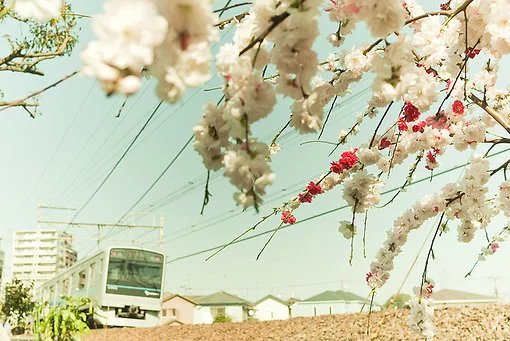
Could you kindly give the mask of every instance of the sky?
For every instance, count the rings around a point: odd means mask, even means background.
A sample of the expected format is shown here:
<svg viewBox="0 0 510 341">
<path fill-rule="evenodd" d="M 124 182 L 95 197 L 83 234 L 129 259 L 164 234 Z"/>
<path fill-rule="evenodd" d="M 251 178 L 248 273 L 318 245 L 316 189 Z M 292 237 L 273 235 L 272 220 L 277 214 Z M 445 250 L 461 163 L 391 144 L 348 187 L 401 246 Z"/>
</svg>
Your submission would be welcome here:
<svg viewBox="0 0 510 341">
<path fill-rule="evenodd" d="M 231 246 L 206 262 L 213 251 L 187 256 L 226 243 L 251 226 L 276 206 L 297 193 L 313 178 L 328 170 L 330 162 L 344 150 L 368 141 L 376 122 L 366 122 L 361 132 L 330 157 L 331 145 L 317 143 L 301 144 L 316 139 L 316 134 L 302 135 L 288 129 L 280 139 L 282 150 L 274 157 L 271 165 L 277 176 L 258 215 L 252 210 L 244 211 L 233 202 L 234 187 L 219 173 L 212 173 L 209 188 L 213 197 L 200 216 L 206 172 L 197 153 L 189 145 L 154 188 L 127 218 L 126 222 L 143 225 L 163 224 L 163 251 L 168 262 L 165 277 L 165 290 L 176 293 L 201 295 L 225 290 L 250 300 L 256 300 L 268 294 L 304 299 L 326 290 L 346 290 L 364 296 L 370 292 L 363 279 L 394 220 L 413 203 L 447 183 L 457 181 L 462 172 L 462 167 L 414 185 L 385 208 L 371 210 L 368 216 L 365 259 L 360 236 L 356 238 L 352 267 L 348 261 L 351 243 L 338 232 L 339 221 L 351 219 L 339 188 L 321 196 L 311 205 L 304 205 L 295 213 L 298 220 L 319 216 L 281 230 L 275 236 L 258 261 L 256 257 L 269 236 L 265 234 Z M 39 102 L 42 115 L 32 120 L 22 109 L 15 108 L 0 112 L 0 219 L 1 247 L 6 253 L 6 267 L 9 272 L 13 230 L 52 227 L 37 222 L 42 220 L 67 221 L 72 215 L 70 211 L 38 209 L 38 205 L 73 208 L 80 208 L 95 190 L 133 139 L 159 101 L 154 92 L 155 81 L 145 80 L 141 91 L 128 99 L 120 117 L 116 117 L 123 100 L 121 96 L 107 97 L 93 79 L 78 75 L 42 95 Z M 203 87 L 188 90 L 179 103 L 163 105 L 100 191 L 78 216 L 76 222 L 115 224 L 153 182 L 188 140 L 206 102 L 218 100 L 222 95 L 218 90 L 204 91 L 222 85 L 221 77 L 213 76 Z M 510 279 L 509 267 L 504 262 L 510 255 L 510 245 L 503 244 L 496 254 L 478 266 L 470 278 L 463 278 L 477 258 L 480 248 L 486 244 L 483 230 L 468 245 L 457 243 L 456 227 L 452 225 L 451 231 L 438 239 L 429 272 L 438 289 L 456 289 L 483 294 L 494 294 L 495 287 L 503 298 L 510 299 L 510 289 L 503 284 Z M 83 18 L 79 20 L 80 40 L 71 56 L 48 62 L 43 65 L 44 77 L 9 74 L 0 74 L 0 89 L 5 93 L 5 100 L 20 98 L 80 68 L 80 52 L 93 37 L 89 19 Z M 382 303 L 401 286 L 408 294 L 413 286 L 419 285 L 434 222 L 432 219 L 412 234 L 397 261 L 391 279 L 377 294 L 376 301 Z M 76 249 L 82 259 L 98 248 L 110 245 L 137 245 L 159 250 L 159 229 L 101 229 L 103 238 L 99 246 L 97 228 L 65 228 L 74 235 Z M 356 113 L 362 112 L 370 95 L 370 78 L 353 86 L 351 95 L 339 100 L 324 133 L 324 141 L 336 141 L 339 131 L 348 129 L 355 121 Z M 254 127 L 255 135 L 268 142 L 288 120 L 290 101 L 280 98 L 272 114 Z M 315 45 L 321 61 L 332 50 L 323 37 L 334 29 L 324 16 L 320 22 L 321 40 Z M 451 152 L 441 158 L 441 171 L 464 164 L 471 154 L 470 150 L 464 153 Z M 89 15 L 100 12 L 101 0 L 73 3 L 74 12 Z M 392 172 L 383 190 L 392 189 L 403 183 L 409 163 Z M 362 27 L 346 43 L 345 47 L 372 41 Z M 268 231 L 278 226 L 279 217 L 272 217 L 247 236 Z M 497 233 L 507 222 L 499 217 L 489 227 L 489 236 Z M 232 37 L 233 30 L 225 28 L 212 51 Z M 22 34 L 22 26 L 1 24 L 12 34 Z M 507 159 L 509 155 L 504 153 L 490 159 L 496 165 Z M 420 167 L 416 179 L 428 178 L 431 174 Z M 502 181 L 501 177 L 490 183 L 493 189 Z M 7 51 L 2 41 L 0 56 Z M 500 72 L 509 71 L 507 62 Z M 389 194 L 382 197 L 383 203 L 390 198 Z"/>
</svg>

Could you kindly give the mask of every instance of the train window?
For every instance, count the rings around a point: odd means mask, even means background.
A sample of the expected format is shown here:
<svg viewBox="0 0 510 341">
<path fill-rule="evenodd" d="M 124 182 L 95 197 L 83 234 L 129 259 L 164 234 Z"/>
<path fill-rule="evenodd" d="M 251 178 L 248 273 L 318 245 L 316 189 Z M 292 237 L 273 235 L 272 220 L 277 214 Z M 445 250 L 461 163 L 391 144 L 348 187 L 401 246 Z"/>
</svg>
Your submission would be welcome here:
<svg viewBox="0 0 510 341">
<path fill-rule="evenodd" d="M 85 288 L 86 284 L 86 271 L 84 270 L 80 272 L 79 271 L 78 278 L 78 289 L 80 290 Z"/>
<path fill-rule="evenodd" d="M 96 268 L 96 264 L 95 262 L 91 264 L 90 263 L 89 270 L 89 282 L 92 287 L 95 281 L 95 274 Z"/>
<path fill-rule="evenodd" d="M 161 255 L 156 253 L 147 251 L 117 248 L 111 250 L 108 263 L 107 284 L 106 292 L 114 294 L 143 296 L 156 298 L 160 297 L 163 268 L 163 260 Z"/>
<path fill-rule="evenodd" d="M 64 295 L 69 295 L 69 279 L 64 279 L 63 282 L 62 291 Z"/>
</svg>

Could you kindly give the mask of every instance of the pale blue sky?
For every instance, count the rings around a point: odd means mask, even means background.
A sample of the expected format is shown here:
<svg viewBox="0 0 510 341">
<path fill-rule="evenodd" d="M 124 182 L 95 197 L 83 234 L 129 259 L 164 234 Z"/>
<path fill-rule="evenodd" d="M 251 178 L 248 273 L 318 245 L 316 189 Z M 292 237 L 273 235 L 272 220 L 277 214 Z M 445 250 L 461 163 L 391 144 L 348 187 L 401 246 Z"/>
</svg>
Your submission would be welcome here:
<svg viewBox="0 0 510 341">
<path fill-rule="evenodd" d="M 146 81 L 141 92 L 129 99 L 119 119 L 115 117 L 122 100 L 118 95 L 107 99 L 93 79 L 79 76 L 44 94 L 40 99 L 42 116 L 32 119 L 21 109 L 11 109 L 0 114 L 0 158 L 4 166 L 0 170 L 0 227 L 3 235 L 2 248 L 9 253 L 12 246 L 12 230 L 19 228 L 35 228 L 38 218 L 37 203 L 69 207 L 80 207 L 95 189 L 134 137 L 158 101 L 154 93 L 154 82 Z M 370 263 L 395 218 L 412 203 L 446 182 L 456 181 L 462 168 L 413 187 L 384 209 L 371 211 L 368 218 L 367 259 L 362 258 L 361 237 L 356 240 L 355 257 L 352 268 L 348 263 L 349 243 L 337 231 L 339 220 L 350 219 L 350 211 L 345 209 L 279 231 L 259 261 L 254 260 L 268 235 L 232 246 L 206 263 L 204 254 L 169 263 L 166 273 L 166 289 L 174 292 L 204 294 L 219 290 L 226 290 L 253 300 L 270 293 L 305 298 L 324 290 L 346 289 L 361 295 L 369 294 L 364 279 Z M 260 218 L 251 211 L 242 213 L 232 200 L 234 189 L 220 174 L 213 174 L 210 189 L 213 196 L 203 216 L 199 215 L 206 172 L 198 155 L 189 146 L 158 185 L 135 210 L 139 211 L 166 202 L 153 213 L 164 215 L 165 235 L 164 251 L 169 260 L 225 243 L 256 222 Z M 153 181 L 191 135 L 191 129 L 201 115 L 201 108 L 207 100 L 216 101 L 222 95 L 217 91 L 204 92 L 201 88 L 188 90 L 182 101 L 174 105 L 165 104 L 109 180 L 76 221 L 115 223 Z M 439 288 L 456 288 L 473 292 L 492 294 L 494 286 L 489 276 L 498 276 L 500 292 L 510 299 L 510 291 L 503 285 L 510 277 L 505 261 L 510 255 L 510 244 L 503 244 L 496 254 L 480 265 L 470 279 L 463 279 L 485 242 L 482 230 L 468 246 L 456 242 L 456 231 L 453 227 L 451 232 L 439 239 L 435 248 L 437 260 L 432 263 L 429 273 Z M 283 149 L 273 160 L 272 166 L 278 176 L 267 196 L 268 205 L 261 208 L 261 215 L 267 214 L 273 207 L 294 194 L 312 178 L 328 169 L 330 146 L 318 144 L 299 145 L 304 141 L 314 140 L 315 136 L 286 132 L 281 139 Z M 21 97 L 80 67 L 79 51 L 92 39 L 88 19 L 80 19 L 80 42 L 71 57 L 44 64 L 47 76 L 43 78 L 3 73 L 0 77 L 0 87 L 8 100 Z M 369 97 L 369 81 L 354 86 L 353 95 L 337 102 L 343 104 L 333 113 L 324 135 L 324 140 L 335 140 L 340 129 L 350 128 Z M 399 287 L 433 222 L 411 234 L 408 244 L 398 259 L 391 278 L 375 300 L 382 302 Z M 268 141 L 288 119 L 289 101 L 282 100 L 268 119 L 256 124 L 255 134 Z M 344 205 L 341 190 L 336 189 L 296 212 L 298 220 Z M 141 242 L 150 247 L 156 247 L 157 234 L 123 230 L 108 232 L 112 237 L 103 244 Z M 82 256 L 95 247 L 95 230 L 77 230 L 72 231 L 76 238 L 76 247 Z M 464 163 L 470 152 L 450 153 L 441 158 L 443 169 Z M 404 287 L 405 293 L 419 283 L 424 261 L 424 251 Z M 74 11 L 85 14 L 99 12 L 101 0 L 74 3 Z M 375 123 L 367 121 L 364 132 L 349 141 L 350 147 L 367 141 Z M 391 176 L 386 189 L 401 184 L 408 168 L 404 165 Z M 41 218 L 55 220 L 68 218 L 64 213 L 44 211 Z M 372 41 L 361 29 L 347 44 Z M 323 39 L 317 46 L 321 60 L 332 50 Z M 259 232 L 277 227 L 279 220 L 275 217 L 259 227 Z M 333 29 L 325 18 L 321 22 L 322 37 Z M 501 218 L 491 225 L 490 235 L 498 231 L 505 222 Z M 221 86 L 221 79 L 215 76 L 205 87 Z M 141 224 L 151 224 L 153 217 L 149 214 L 137 221 Z M 509 157 L 507 153 L 492 159 L 496 164 Z M 10 25 L 9 32 L 20 32 L 18 25 Z M 421 166 L 417 178 L 429 175 Z M 222 33 L 226 42 L 232 32 Z"/>
</svg>

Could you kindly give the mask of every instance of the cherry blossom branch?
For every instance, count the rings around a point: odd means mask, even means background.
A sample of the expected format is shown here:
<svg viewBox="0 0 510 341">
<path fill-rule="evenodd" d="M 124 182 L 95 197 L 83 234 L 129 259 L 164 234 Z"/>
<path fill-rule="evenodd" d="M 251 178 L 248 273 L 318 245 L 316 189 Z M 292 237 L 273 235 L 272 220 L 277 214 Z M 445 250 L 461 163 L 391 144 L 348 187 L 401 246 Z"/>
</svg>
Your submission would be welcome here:
<svg viewBox="0 0 510 341">
<path fill-rule="evenodd" d="M 365 259 L 366 257 L 366 233 L 367 227 L 368 209 L 365 213 L 364 221 L 363 238 L 362 236 L 363 248 L 363 255 Z"/>
<path fill-rule="evenodd" d="M 420 154 L 417 155 L 415 163 L 414 163 L 409 172 L 405 182 L 393 196 L 389 201 L 381 206 L 375 206 L 378 208 L 383 208 L 385 207 L 394 201 L 397 196 L 404 190 L 407 185 L 411 183 L 411 180 L 413 175 L 416 170 L 419 163 L 423 157 L 424 152 L 425 151 L 421 150 Z"/>
<path fill-rule="evenodd" d="M 233 21 L 237 21 L 238 22 L 242 20 L 245 16 L 249 15 L 249 12 L 246 11 L 246 12 L 241 13 L 221 21 L 215 24 L 214 26 L 217 27 L 221 30 L 223 29 L 229 24 Z"/>
<path fill-rule="evenodd" d="M 291 123 L 291 119 L 289 119 L 285 125 L 281 128 L 271 141 L 270 146 L 275 146 L 278 139 L 286 128 L 289 127 L 290 123 Z"/>
<path fill-rule="evenodd" d="M 428 12 L 412 18 L 405 21 L 404 26 L 406 26 L 416 21 L 432 16 L 436 15 L 449 16 L 451 15 L 451 12 L 447 11 L 435 11 L 433 12 Z M 368 54 L 371 50 L 381 43 L 381 42 L 385 40 L 382 38 L 380 38 L 376 40 L 363 51 L 364 55 Z"/>
<path fill-rule="evenodd" d="M 42 93 L 52 88 L 69 79 L 74 76 L 80 72 L 80 70 L 77 70 L 67 75 L 55 82 L 45 87 L 44 88 L 33 93 L 20 99 L 10 102 L 5 102 L 4 107 L 0 108 L 0 112 L 12 107 L 19 106 L 27 100 L 41 94 Z"/>
<path fill-rule="evenodd" d="M 469 97 L 473 102 L 474 103 L 482 109 L 501 125 L 509 134 L 510 132 L 510 124 L 502 117 L 501 117 L 499 113 L 488 105 L 487 102 L 480 99 L 475 95 L 472 92 L 469 96 Z"/>
<path fill-rule="evenodd" d="M 392 101 L 391 101 L 386 108 L 386 109 L 383 115 L 379 121 L 377 126 L 374 132 L 368 147 L 370 149 L 372 146 L 378 131 L 387 114 L 392 106 L 394 102 Z"/>
<path fill-rule="evenodd" d="M 463 63 L 455 79 L 446 95 L 443 99 L 440 105 L 437 110 L 437 114 L 438 113 L 440 112 L 442 107 L 447 100 L 451 95 L 458 81 L 459 80 L 463 70 L 467 67 L 467 64 L 469 59 L 469 55 L 470 55 L 468 51 L 466 51 Z M 478 40 L 472 48 L 474 50 L 479 43 L 480 43 L 480 39 L 478 39 Z"/>
<path fill-rule="evenodd" d="M 502 230 L 489 241 L 487 247 L 485 248 L 490 248 L 491 245 L 504 233 L 510 230 L 510 224 L 509 226 L 505 226 Z M 483 256 L 483 253 L 480 253 L 478 258 L 469 271 L 464 277 L 465 278 L 466 278 L 472 275 L 472 273 L 480 261 L 480 256 Z"/>
<path fill-rule="evenodd" d="M 281 228 L 283 226 L 283 222 L 282 221 L 279 225 L 273 232 L 264 245 L 258 254 L 256 258 L 256 260 L 260 260 L 259 259 L 263 252 L 266 248 L 275 235 Z"/>
<path fill-rule="evenodd" d="M 280 14 L 272 17 L 270 19 L 271 24 L 256 38 L 249 43 L 244 49 L 240 51 L 239 56 L 241 56 L 248 51 L 254 46 L 259 43 L 262 43 L 265 38 L 280 24 L 287 18 L 290 16 L 290 12 L 284 12 Z M 302 0 L 301 3 L 304 1 L 305 0 Z"/>
<path fill-rule="evenodd" d="M 332 151 L 327 155 L 330 156 L 336 151 L 336 150 L 339 146 L 345 143 L 347 139 L 356 129 L 360 124 L 360 122 L 356 122 L 342 138 L 340 138 L 339 142 L 335 144 L 335 146 Z M 370 112 L 371 112 L 375 109 L 373 108 L 372 108 L 362 116 L 364 117 L 368 116 Z"/>
<path fill-rule="evenodd" d="M 321 130 L 319 134 L 317 139 L 320 140 L 321 137 L 323 133 L 330 116 L 336 102 L 338 98 L 338 95 L 335 95 L 330 107 L 328 113 L 324 122 L 321 128 Z"/>
</svg>

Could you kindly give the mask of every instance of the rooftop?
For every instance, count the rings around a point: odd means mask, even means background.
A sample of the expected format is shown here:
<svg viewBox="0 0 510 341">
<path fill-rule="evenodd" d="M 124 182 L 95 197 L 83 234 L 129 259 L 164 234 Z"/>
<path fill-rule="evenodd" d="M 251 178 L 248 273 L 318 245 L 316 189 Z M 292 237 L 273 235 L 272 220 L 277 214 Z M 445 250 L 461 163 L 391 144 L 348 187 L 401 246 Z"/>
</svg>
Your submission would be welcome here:
<svg viewBox="0 0 510 341">
<path fill-rule="evenodd" d="M 500 299 L 492 296 L 488 296 L 471 293 L 456 290 L 448 289 L 443 289 L 437 291 L 433 293 L 432 298 L 437 301 L 451 301 L 455 300 L 472 301 L 497 301 Z"/>
<path fill-rule="evenodd" d="M 363 302 L 367 301 L 366 299 L 353 293 L 339 290 L 337 291 L 326 291 L 306 299 L 302 302 L 308 302 L 329 301 L 359 301 Z"/>
<path fill-rule="evenodd" d="M 201 296 L 191 300 L 195 301 L 199 305 L 241 305 L 250 306 L 254 305 L 250 302 L 237 296 L 231 294 L 223 291 L 219 291 L 221 292 L 214 293 L 210 295 Z"/>
</svg>

